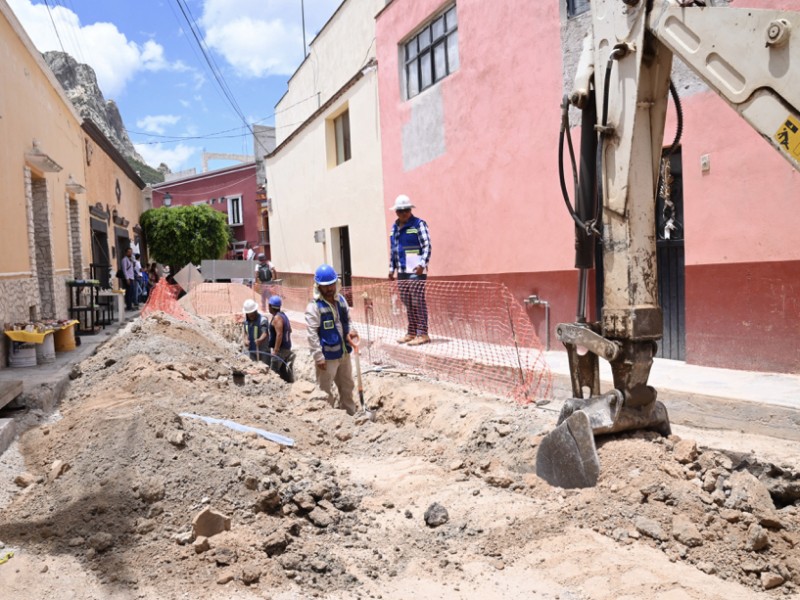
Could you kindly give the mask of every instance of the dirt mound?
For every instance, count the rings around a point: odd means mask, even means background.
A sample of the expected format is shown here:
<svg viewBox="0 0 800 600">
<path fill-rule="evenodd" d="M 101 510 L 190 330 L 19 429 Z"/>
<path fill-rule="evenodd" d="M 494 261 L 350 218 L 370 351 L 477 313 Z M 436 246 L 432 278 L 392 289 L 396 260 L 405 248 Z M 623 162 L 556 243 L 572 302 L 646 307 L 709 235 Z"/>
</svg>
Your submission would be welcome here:
<svg viewBox="0 0 800 600">
<path fill-rule="evenodd" d="M 0 569 L 0 587 L 16 598 L 222 598 L 371 597 L 394 598 L 484 597 L 607 598 L 751 598 L 756 592 L 792 595 L 800 583 L 800 521 L 796 467 L 767 465 L 752 455 L 738 455 L 699 447 L 693 440 L 638 434 L 617 437 L 600 443 L 601 479 L 597 488 L 568 491 L 550 487 L 532 473 L 540 434 L 554 425 L 554 413 L 468 392 L 455 386 L 385 372 L 366 376 L 366 396 L 377 415 L 376 422 L 329 408 L 311 382 L 312 366 L 304 350 L 298 351 L 298 382 L 289 386 L 264 367 L 241 356 L 234 328 L 202 320 L 186 323 L 160 313 L 133 323 L 76 369 L 57 420 L 31 429 L 18 442 L 27 470 L 0 484 L 19 490 L 0 516 L 0 541 L 18 553 Z M 276 436 L 291 438 L 292 447 L 275 443 Z"/>
</svg>

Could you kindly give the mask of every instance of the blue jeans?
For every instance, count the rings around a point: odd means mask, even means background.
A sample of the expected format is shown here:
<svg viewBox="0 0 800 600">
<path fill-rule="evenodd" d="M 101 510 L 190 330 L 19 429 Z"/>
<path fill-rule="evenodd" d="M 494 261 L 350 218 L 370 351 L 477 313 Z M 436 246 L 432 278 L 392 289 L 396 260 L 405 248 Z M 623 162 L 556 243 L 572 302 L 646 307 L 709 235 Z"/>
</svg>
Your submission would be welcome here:
<svg viewBox="0 0 800 600">
<path fill-rule="evenodd" d="M 131 309 L 135 301 L 136 288 L 137 286 L 135 280 L 125 280 L 125 301 L 126 309 Z"/>
<path fill-rule="evenodd" d="M 425 283 L 427 275 L 420 275 L 405 273 L 398 273 L 397 277 L 400 298 L 406 308 L 408 319 L 408 325 L 407 334 L 416 336 L 428 335 L 428 313 L 425 295 Z"/>
</svg>

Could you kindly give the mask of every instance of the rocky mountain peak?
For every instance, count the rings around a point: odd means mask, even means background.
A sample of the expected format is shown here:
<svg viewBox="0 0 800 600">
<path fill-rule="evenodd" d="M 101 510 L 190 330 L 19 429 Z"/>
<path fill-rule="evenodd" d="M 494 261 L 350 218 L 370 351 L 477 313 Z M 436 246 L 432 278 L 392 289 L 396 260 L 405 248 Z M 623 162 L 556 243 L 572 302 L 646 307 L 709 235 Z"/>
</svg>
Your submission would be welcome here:
<svg viewBox="0 0 800 600">
<path fill-rule="evenodd" d="M 62 86 L 67 95 L 81 116 L 94 122 L 120 153 L 127 158 L 132 158 L 143 164 L 144 160 L 135 149 L 126 131 L 119 109 L 113 100 L 106 101 L 97 81 L 95 71 L 88 65 L 79 63 L 69 54 L 58 51 L 48 51 L 42 55 Z"/>
</svg>

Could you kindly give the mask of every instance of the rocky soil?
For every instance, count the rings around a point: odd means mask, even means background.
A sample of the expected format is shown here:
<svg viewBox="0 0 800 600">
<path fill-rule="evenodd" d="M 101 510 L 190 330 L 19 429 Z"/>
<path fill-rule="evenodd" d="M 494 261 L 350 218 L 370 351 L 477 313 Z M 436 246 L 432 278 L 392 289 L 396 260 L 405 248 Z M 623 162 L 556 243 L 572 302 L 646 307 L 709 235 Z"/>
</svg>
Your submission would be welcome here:
<svg viewBox="0 0 800 600">
<path fill-rule="evenodd" d="M 719 599 L 797 597 L 800 584 L 800 444 L 741 436 L 726 446 L 724 434 L 685 430 L 667 440 L 644 432 L 616 437 L 600 442 L 601 478 L 596 489 L 564 490 L 550 487 L 533 473 L 537 443 L 555 421 L 554 409 L 521 406 L 432 381 L 385 372 L 365 374 L 365 398 L 376 411 L 375 420 L 329 408 L 312 384 L 312 366 L 301 349 L 297 363 L 298 382 L 289 386 L 263 367 L 247 360 L 221 332 L 234 330 L 201 320 L 187 324 L 160 314 L 136 321 L 75 369 L 72 381 L 56 415 L 28 415 L 33 425 L 0 459 L 0 558 L 15 552 L 0 568 L 1 597 L 20 599 L 323 598 L 399 598 Z M 230 422 L 291 439 L 293 446 L 282 445 Z M 768 448 L 771 462 L 748 450 Z M 210 423 L 195 416 L 226 420 Z"/>
</svg>

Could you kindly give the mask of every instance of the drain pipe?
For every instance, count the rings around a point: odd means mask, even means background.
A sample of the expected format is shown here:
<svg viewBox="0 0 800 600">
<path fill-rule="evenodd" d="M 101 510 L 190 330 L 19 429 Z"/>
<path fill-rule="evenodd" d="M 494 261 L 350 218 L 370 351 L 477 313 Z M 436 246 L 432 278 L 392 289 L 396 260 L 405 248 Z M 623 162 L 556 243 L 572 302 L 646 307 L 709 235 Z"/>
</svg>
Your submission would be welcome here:
<svg viewBox="0 0 800 600">
<path fill-rule="evenodd" d="M 540 305 L 545 307 L 545 311 L 546 344 L 545 350 L 550 351 L 550 327 L 549 322 L 550 318 L 550 307 L 549 302 L 541 299 L 536 294 L 530 296 L 524 300 L 525 305 L 536 306 Z"/>
</svg>

